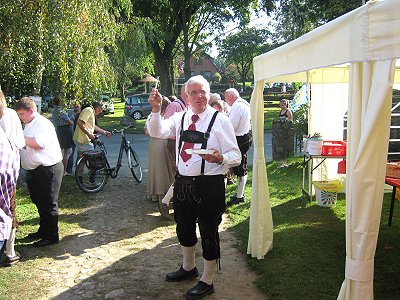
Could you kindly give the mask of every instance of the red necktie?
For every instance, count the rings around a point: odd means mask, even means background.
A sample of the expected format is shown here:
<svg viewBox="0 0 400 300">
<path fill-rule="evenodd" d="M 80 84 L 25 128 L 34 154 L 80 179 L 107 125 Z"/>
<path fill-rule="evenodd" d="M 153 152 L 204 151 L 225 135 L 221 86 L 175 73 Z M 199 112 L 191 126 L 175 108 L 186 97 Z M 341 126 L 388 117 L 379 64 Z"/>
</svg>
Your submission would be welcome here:
<svg viewBox="0 0 400 300">
<path fill-rule="evenodd" d="M 193 143 L 184 142 L 180 155 L 182 159 L 184 162 L 188 161 L 191 157 L 193 155 L 186 153 L 185 149 L 191 149 L 195 146 L 194 145 Z M 192 123 L 188 128 L 188 130 L 196 130 L 196 128 L 195 123 L 198 121 L 199 117 L 198 115 L 194 115 L 190 118 L 192 119 Z"/>
</svg>

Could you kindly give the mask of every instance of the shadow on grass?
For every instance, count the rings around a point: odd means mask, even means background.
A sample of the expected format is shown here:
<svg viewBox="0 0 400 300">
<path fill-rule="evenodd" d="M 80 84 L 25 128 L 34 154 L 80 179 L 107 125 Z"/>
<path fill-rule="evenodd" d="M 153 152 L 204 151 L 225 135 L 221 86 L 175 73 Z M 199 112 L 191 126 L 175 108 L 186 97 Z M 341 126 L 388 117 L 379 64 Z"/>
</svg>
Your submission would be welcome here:
<svg viewBox="0 0 400 300">
<path fill-rule="evenodd" d="M 310 203 L 306 198 L 300 197 L 277 205 L 272 208 L 272 213 L 274 226 L 273 249 L 267 254 L 264 260 L 248 259 L 250 266 L 259 273 L 258 286 L 272 299 L 336 299 L 344 279 L 345 267 L 346 244 L 344 212 L 345 204 L 344 195 L 340 195 L 336 208 L 326 208 L 317 206 L 314 201 Z M 397 219 L 391 227 L 387 226 L 390 199 L 390 195 L 386 194 L 384 199 L 380 230 L 375 259 L 375 272 L 374 287 L 375 299 L 400 299 L 400 291 L 398 284 L 400 277 L 400 272 L 398 268 L 400 264 L 400 239 L 398 234 L 400 229 L 400 212 L 397 210 Z M 236 234 L 240 242 L 238 247 L 246 254 L 247 247 L 249 219 L 247 218 L 230 229 Z M 247 203 L 234 208 L 233 213 L 241 209 L 247 209 L 250 205 Z"/>
</svg>

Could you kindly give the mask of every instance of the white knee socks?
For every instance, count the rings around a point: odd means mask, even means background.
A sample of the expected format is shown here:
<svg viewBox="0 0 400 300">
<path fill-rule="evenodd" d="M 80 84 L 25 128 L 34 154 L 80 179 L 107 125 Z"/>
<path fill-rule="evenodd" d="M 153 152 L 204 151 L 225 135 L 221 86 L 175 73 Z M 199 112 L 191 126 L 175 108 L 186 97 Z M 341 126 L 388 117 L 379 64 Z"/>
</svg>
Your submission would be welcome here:
<svg viewBox="0 0 400 300">
<path fill-rule="evenodd" d="M 162 200 L 162 203 L 168 205 L 169 205 L 171 198 L 172 200 L 174 187 L 173 183 L 170 187 Z"/>
<path fill-rule="evenodd" d="M 14 227 L 11 231 L 10 236 L 6 243 L 6 256 L 10 257 L 14 257 L 15 255 L 15 251 L 14 246 L 16 230 Z"/>
<path fill-rule="evenodd" d="M 188 271 L 192 270 L 195 266 L 195 258 L 196 244 L 195 246 L 189 247 L 187 247 L 181 246 L 182 251 L 183 255 L 183 269 L 187 271 Z"/>
<path fill-rule="evenodd" d="M 213 283 L 213 276 L 215 272 L 216 266 L 216 260 L 213 260 L 209 261 L 204 259 L 203 261 L 204 267 L 203 273 L 200 280 L 210 285 L 211 284 Z"/>
<path fill-rule="evenodd" d="M 247 179 L 248 176 L 246 174 L 245 176 L 239 177 L 237 177 L 237 186 L 238 188 L 236 197 L 239 198 L 245 197 L 244 196 L 244 191 Z"/>
</svg>

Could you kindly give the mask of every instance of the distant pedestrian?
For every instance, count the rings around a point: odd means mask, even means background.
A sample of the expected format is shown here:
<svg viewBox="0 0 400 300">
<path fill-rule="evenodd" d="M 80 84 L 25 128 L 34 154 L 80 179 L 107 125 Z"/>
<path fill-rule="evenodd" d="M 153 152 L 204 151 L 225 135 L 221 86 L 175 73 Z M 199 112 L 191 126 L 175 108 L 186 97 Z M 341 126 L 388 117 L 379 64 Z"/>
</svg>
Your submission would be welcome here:
<svg viewBox="0 0 400 300">
<path fill-rule="evenodd" d="M 281 99 L 279 103 L 280 110 L 279 115 L 279 119 L 286 119 L 290 121 L 292 121 L 293 118 L 291 110 L 289 108 L 289 101 L 286 99 Z"/>
<path fill-rule="evenodd" d="M 148 198 L 155 202 L 160 202 L 174 181 L 175 171 L 176 168 L 173 168 L 169 162 L 169 156 L 167 148 L 168 139 L 162 139 L 154 137 L 150 137 L 148 151 L 147 195 Z M 166 108 L 170 103 L 169 99 L 164 96 L 162 100 L 160 115 L 163 119 Z M 147 130 L 144 131 L 148 134 Z"/>
<path fill-rule="evenodd" d="M 81 106 L 77 101 L 74 105 L 74 107 L 73 112 L 69 114 L 69 118 L 73 121 L 73 126 L 71 132 L 72 130 L 72 135 L 73 137 L 77 124 L 78 119 L 81 111 Z M 72 170 L 74 165 L 74 157 L 76 146 L 74 142 L 73 143 L 71 149 L 72 150 L 70 156 L 68 160 L 67 167 L 67 171 L 66 169 L 67 174 L 72 174 Z"/>
<path fill-rule="evenodd" d="M 245 201 L 244 195 L 244 191 L 247 179 L 247 154 L 252 142 L 251 121 L 250 106 L 248 102 L 240 97 L 239 93 L 235 88 L 226 89 L 225 96 L 225 100 L 231 107 L 229 118 L 232 123 L 235 133 L 237 141 L 242 157 L 240 165 L 233 168 L 232 169 L 233 174 L 237 176 L 237 192 L 235 196 L 234 195 L 226 205 L 229 206 Z"/>
<path fill-rule="evenodd" d="M 57 96 L 54 101 L 54 105 L 52 113 L 53 122 L 56 129 L 57 137 L 61 147 L 63 155 L 64 176 L 69 175 L 66 170 L 67 170 L 68 159 L 72 152 L 72 147 L 73 143 L 72 134 L 73 121 L 69 117 L 65 109 L 63 109 L 61 105 L 61 101 Z"/>
</svg>

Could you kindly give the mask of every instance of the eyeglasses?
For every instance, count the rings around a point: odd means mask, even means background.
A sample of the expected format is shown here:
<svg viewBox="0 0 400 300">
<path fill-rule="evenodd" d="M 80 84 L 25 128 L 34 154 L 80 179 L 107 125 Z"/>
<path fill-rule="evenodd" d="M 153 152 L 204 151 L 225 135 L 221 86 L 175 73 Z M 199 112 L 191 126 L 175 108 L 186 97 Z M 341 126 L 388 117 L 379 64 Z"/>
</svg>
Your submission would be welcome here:
<svg viewBox="0 0 400 300">
<path fill-rule="evenodd" d="M 192 96 L 196 96 L 201 95 L 204 97 L 207 93 L 206 91 L 202 90 L 192 90 L 194 91 L 189 91 L 188 94 Z"/>
</svg>

